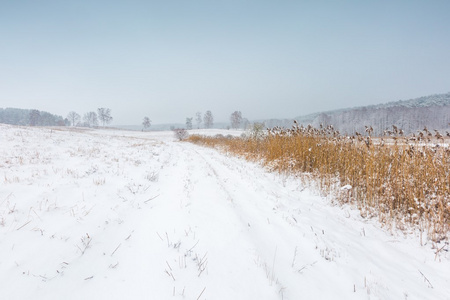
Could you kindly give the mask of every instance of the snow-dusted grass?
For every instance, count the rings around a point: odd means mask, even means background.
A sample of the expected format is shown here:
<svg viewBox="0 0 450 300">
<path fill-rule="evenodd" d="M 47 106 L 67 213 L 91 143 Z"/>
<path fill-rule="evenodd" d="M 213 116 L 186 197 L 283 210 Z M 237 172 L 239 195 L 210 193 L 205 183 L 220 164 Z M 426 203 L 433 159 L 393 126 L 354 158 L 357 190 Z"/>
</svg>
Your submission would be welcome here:
<svg viewBox="0 0 450 300">
<path fill-rule="evenodd" d="M 450 259 L 447 246 L 433 250 L 430 244 L 419 246 L 418 237 L 397 232 L 385 233 L 375 221 L 362 219 L 358 212 L 347 207 L 332 206 L 329 201 L 291 177 L 266 172 L 261 166 L 221 154 L 215 150 L 176 141 L 172 132 L 139 132 L 108 130 L 75 130 L 67 128 L 31 128 L 0 125 L 0 267 L 1 299 L 341 299 L 450 299 Z M 212 133 L 226 135 L 228 131 Z"/>
</svg>

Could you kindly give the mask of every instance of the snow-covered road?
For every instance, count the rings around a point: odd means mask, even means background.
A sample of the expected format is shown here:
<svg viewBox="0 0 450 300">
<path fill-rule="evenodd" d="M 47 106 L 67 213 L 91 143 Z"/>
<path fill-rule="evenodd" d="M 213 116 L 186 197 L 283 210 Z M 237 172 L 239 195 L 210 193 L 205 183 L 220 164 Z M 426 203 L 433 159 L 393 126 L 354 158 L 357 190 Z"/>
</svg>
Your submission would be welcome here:
<svg viewBox="0 0 450 300">
<path fill-rule="evenodd" d="M 317 195 L 313 189 L 301 185 L 298 180 L 266 171 L 262 167 L 211 149 L 174 141 L 171 133 L 151 133 L 104 130 L 73 131 L 44 128 L 22 128 L 0 124 L 0 299 L 328 299 L 450 299 L 450 257 L 447 244 L 436 256 L 430 245 L 420 246 L 419 237 L 385 232 L 376 221 L 362 219 L 355 209 L 332 206 L 329 200 Z"/>
</svg>

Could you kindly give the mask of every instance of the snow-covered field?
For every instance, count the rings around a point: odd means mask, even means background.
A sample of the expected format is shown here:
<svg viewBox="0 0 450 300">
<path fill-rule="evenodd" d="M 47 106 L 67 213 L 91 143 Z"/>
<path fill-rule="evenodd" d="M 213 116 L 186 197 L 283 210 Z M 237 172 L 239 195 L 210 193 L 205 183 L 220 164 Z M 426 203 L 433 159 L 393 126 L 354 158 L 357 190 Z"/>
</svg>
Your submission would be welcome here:
<svg viewBox="0 0 450 300">
<path fill-rule="evenodd" d="M 450 299 L 450 256 L 447 245 L 439 244 L 440 251 L 433 250 L 430 242 L 421 247 L 418 236 L 385 232 L 376 221 L 362 219 L 356 210 L 346 207 L 337 207 L 294 179 L 265 171 L 262 167 L 234 157 L 229 157 L 215 150 L 175 141 L 171 132 L 138 132 L 111 130 L 75 130 L 51 128 L 30 128 L 0 125 L 0 299 Z"/>
</svg>

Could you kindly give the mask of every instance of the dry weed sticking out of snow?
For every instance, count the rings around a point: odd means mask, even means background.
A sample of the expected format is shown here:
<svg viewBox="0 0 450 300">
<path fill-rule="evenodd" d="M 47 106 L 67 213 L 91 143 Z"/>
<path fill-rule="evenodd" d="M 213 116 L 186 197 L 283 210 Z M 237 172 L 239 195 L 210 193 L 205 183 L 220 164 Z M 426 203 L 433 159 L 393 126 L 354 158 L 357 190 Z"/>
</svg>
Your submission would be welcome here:
<svg viewBox="0 0 450 300">
<path fill-rule="evenodd" d="M 317 190 L 286 174 L 282 175 L 265 171 L 263 167 L 216 151 L 176 140 L 171 132 L 137 132 L 114 130 L 70 130 L 66 128 L 41 128 L 0 125 L 0 266 L 1 298 L 10 299 L 344 299 L 450 299 L 450 261 L 448 244 L 441 243 L 433 250 L 430 242 L 420 247 L 420 237 L 394 230 L 387 232 L 373 219 L 362 219 L 358 211 L 348 206 L 333 206 L 330 197 L 320 197 Z"/>
</svg>

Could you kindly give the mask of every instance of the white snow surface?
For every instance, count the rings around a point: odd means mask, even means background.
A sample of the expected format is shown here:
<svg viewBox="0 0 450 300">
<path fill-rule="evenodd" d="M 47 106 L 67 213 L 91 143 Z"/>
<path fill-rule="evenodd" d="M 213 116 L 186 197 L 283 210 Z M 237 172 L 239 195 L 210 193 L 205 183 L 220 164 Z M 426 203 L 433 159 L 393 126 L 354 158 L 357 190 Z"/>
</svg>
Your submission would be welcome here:
<svg viewBox="0 0 450 300">
<path fill-rule="evenodd" d="M 450 257 L 447 243 L 420 245 L 419 236 L 385 231 L 376 220 L 362 219 L 355 208 L 337 206 L 294 178 L 269 172 L 259 165 L 206 148 L 175 140 L 171 132 L 134 132 L 130 131 L 19 127 L 0 124 L 0 299 L 450 299 Z"/>
</svg>

